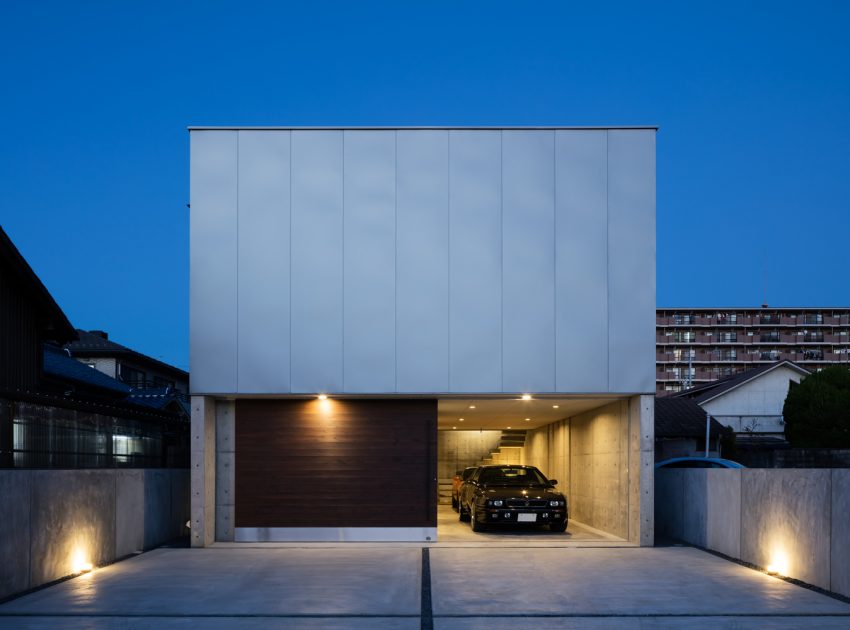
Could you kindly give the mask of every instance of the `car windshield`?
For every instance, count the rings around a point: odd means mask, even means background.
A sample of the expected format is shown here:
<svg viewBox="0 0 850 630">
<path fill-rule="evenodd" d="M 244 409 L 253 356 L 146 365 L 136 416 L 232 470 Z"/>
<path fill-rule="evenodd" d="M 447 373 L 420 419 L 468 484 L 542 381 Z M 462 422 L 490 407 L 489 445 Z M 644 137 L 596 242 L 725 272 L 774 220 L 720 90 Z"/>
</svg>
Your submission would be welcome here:
<svg viewBox="0 0 850 630">
<path fill-rule="evenodd" d="M 536 468 L 514 467 L 499 467 L 497 468 L 487 468 L 481 471 L 478 481 L 483 484 L 490 485 L 545 485 L 547 482 L 545 478 Z"/>
</svg>

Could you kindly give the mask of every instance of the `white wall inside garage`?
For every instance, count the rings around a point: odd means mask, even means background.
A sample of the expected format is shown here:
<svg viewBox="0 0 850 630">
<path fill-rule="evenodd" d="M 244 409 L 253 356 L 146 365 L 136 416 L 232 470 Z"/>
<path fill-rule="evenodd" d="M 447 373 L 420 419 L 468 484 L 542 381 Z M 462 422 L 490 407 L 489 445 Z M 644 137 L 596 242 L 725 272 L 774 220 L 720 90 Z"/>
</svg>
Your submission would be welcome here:
<svg viewBox="0 0 850 630">
<path fill-rule="evenodd" d="M 195 394 L 560 392 L 567 393 L 637 393 L 654 391 L 655 227 L 655 131 L 646 129 L 424 130 L 196 130 L 191 133 L 191 384 Z"/>
</svg>

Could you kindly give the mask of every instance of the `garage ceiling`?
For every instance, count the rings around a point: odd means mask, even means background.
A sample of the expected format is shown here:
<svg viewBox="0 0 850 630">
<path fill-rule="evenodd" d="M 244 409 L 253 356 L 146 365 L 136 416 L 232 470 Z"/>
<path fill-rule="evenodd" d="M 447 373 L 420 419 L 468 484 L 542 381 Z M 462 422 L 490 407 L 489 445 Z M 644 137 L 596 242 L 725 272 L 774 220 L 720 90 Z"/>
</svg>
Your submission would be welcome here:
<svg viewBox="0 0 850 630">
<path fill-rule="evenodd" d="M 534 398 L 526 400 L 516 397 L 511 399 L 502 398 L 464 399 L 458 398 L 440 399 L 438 405 L 438 430 L 475 430 L 534 429 L 564 418 L 607 404 L 619 397 L 589 397 Z"/>
</svg>

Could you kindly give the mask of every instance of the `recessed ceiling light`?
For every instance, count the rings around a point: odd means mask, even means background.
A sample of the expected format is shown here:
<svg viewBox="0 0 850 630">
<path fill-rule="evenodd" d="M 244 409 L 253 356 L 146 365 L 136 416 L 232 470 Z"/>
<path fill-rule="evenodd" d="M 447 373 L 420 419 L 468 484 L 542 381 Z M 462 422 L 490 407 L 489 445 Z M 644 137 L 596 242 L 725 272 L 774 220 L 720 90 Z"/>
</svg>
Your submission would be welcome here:
<svg viewBox="0 0 850 630">
<path fill-rule="evenodd" d="M 318 400 L 327 400 L 328 396 L 324 394 L 320 394 L 319 396 L 318 394 Z"/>
<path fill-rule="evenodd" d="M 452 429 L 455 430 L 458 428 L 455 426 L 453 426 Z"/>
<path fill-rule="evenodd" d="M 530 421 L 530 418 L 525 418 L 525 420 L 526 422 Z"/>
<path fill-rule="evenodd" d="M 559 405 L 553 405 L 554 410 L 555 409 L 559 408 Z"/>
<path fill-rule="evenodd" d="M 475 405 L 471 405 L 470 404 L 469 409 L 475 409 L 476 407 Z"/>
<path fill-rule="evenodd" d="M 509 426 L 505 428 L 510 429 L 512 428 Z"/>
<path fill-rule="evenodd" d="M 522 400 L 531 400 L 532 398 L 530 394 L 523 394 L 521 397 Z"/>
<path fill-rule="evenodd" d="M 464 420 L 464 418 L 459 418 L 459 420 L 458 418 L 459 422 L 463 422 Z"/>
</svg>

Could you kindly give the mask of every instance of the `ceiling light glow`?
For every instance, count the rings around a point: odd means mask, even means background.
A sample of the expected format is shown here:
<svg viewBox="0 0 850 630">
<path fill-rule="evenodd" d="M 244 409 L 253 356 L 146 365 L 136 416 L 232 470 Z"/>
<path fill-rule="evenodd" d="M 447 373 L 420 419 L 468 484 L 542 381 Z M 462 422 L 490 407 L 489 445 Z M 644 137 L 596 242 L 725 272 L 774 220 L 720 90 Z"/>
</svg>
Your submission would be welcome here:
<svg viewBox="0 0 850 630">
<path fill-rule="evenodd" d="M 521 397 L 522 400 L 531 400 L 532 398 L 530 394 L 523 394 Z"/>
</svg>

